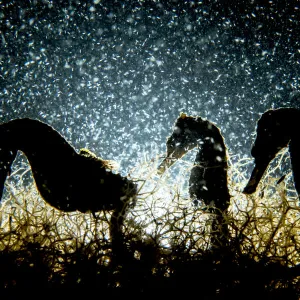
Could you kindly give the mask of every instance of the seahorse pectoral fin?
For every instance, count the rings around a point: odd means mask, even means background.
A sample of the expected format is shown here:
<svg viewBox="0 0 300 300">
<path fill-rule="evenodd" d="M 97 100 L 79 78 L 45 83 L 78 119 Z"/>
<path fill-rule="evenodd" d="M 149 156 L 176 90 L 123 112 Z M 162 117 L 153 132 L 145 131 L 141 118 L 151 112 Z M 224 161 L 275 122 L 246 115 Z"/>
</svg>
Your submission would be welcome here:
<svg viewBox="0 0 300 300">
<path fill-rule="evenodd" d="M 268 163 L 256 163 L 251 175 L 251 176 L 246 186 L 243 191 L 244 194 L 251 194 L 255 192 L 260 181 L 266 169 L 267 169 Z"/>
</svg>

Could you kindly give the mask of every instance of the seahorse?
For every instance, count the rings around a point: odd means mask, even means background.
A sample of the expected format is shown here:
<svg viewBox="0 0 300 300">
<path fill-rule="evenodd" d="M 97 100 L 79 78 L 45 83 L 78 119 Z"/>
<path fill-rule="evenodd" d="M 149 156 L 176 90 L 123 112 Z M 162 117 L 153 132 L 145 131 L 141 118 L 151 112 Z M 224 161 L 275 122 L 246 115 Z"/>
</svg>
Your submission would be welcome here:
<svg viewBox="0 0 300 300">
<path fill-rule="evenodd" d="M 217 226 L 221 226 L 224 235 L 228 235 L 227 228 L 224 224 L 223 212 L 225 215 L 230 202 L 230 196 L 228 188 L 227 171 L 228 167 L 227 158 L 227 151 L 222 134 L 217 126 L 211 122 L 200 117 L 194 117 L 181 113 L 175 123 L 173 133 L 167 138 L 167 152 L 166 156 L 159 166 L 158 171 L 159 174 L 164 173 L 166 169 L 172 166 L 173 164 L 190 150 L 196 147 L 200 149 L 196 156 L 189 180 L 189 190 L 190 198 L 195 201 L 203 201 L 205 205 L 210 206 L 212 211 L 217 215 L 216 220 L 213 224 L 213 229 L 217 229 Z"/>
<path fill-rule="evenodd" d="M 111 232 L 115 233 L 119 231 L 124 219 L 124 215 L 130 202 L 134 203 L 137 190 L 136 186 L 132 181 L 113 172 L 110 161 L 104 160 L 98 157 L 86 149 L 82 149 L 79 153 L 52 127 L 38 120 L 26 118 L 16 119 L 0 124 L 0 202 L 2 197 L 5 181 L 10 172 L 18 151 L 22 151 L 28 159 L 37 189 L 44 200 L 49 204 L 57 209 L 67 212 L 75 211 L 79 211 L 83 213 L 90 212 L 94 213 L 100 211 L 113 211 L 110 228 Z"/>
<path fill-rule="evenodd" d="M 256 139 L 251 150 L 251 154 L 254 158 L 255 165 L 250 178 L 246 186 L 243 191 L 246 194 L 250 194 L 254 193 L 269 164 L 276 156 L 280 150 L 288 146 L 289 150 L 295 187 L 299 197 L 300 193 L 300 147 L 299 130 L 300 110 L 295 108 L 278 108 L 280 109 L 269 110 L 263 113 L 257 124 L 256 133 Z"/>
</svg>

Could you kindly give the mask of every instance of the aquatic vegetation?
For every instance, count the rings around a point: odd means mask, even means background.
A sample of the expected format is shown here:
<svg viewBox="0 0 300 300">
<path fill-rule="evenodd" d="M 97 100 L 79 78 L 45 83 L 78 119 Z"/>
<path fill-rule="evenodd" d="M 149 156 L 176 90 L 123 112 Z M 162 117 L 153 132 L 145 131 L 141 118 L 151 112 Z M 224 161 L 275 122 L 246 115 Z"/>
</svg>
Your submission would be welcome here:
<svg viewBox="0 0 300 300">
<path fill-rule="evenodd" d="M 240 160 L 238 164 L 232 164 L 230 156 L 228 156 L 229 172 L 228 188 L 232 197 L 226 220 L 230 235 L 229 245 L 216 249 L 211 248 L 210 212 L 196 208 L 182 190 L 181 182 L 177 183 L 171 173 L 167 171 L 159 178 L 156 172 L 158 160 L 146 162 L 132 171 L 131 176 L 140 182 L 136 206 L 131 209 L 124 223 L 124 232 L 126 259 L 120 266 L 112 264 L 113 255 L 109 233 L 110 212 L 100 212 L 95 220 L 90 214 L 60 212 L 45 203 L 36 191 L 35 184 L 24 186 L 20 180 L 18 184 L 8 181 L 6 185 L 5 201 L 1 209 L 1 218 L 0 245 L 1 287 L 14 287 L 31 286 L 34 278 L 43 287 L 100 287 L 112 291 L 116 289 L 131 292 L 166 290 L 174 293 L 185 290 L 194 291 L 201 289 L 202 294 L 217 299 L 225 295 L 240 296 L 246 292 L 252 295 L 259 293 L 267 296 L 288 295 L 295 300 L 299 292 L 298 278 L 299 250 L 299 209 L 289 177 L 277 184 L 278 178 L 274 178 L 274 166 L 268 170 L 256 193 L 248 195 L 241 193 L 247 177 L 240 170 L 244 164 L 248 164 L 250 160 Z M 193 164 L 180 159 L 177 164 L 182 176 L 188 177 Z M 274 160 L 278 165 L 286 154 L 282 153 Z M 21 276 L 26 269 L 26 277 Z M 178 279 L 182 284 L 178 286 Z"/>
</svg>

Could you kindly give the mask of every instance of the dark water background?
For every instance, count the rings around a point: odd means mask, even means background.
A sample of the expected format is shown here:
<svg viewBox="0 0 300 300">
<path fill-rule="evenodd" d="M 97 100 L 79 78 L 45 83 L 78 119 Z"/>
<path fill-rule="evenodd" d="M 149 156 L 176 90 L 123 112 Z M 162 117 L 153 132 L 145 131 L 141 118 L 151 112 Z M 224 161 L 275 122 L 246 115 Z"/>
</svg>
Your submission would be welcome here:
<svg viewBox="0 0 300 300">
<path fill-rule="evenodd" d="M 249 156 L 256 123 L 261 113 L 270 108 L 286 106 L 300 107 L 297 97 L 291 98 L 299 90 L 300 66 L 300 1 L 88 1 L 31 1 L 0 1 L 0 101 L 1 105 L 0 116 L 2 122 L 21 117 L 35 118 L 49 123 L 67 138 L 76 148 L 86 147 L 105 158 L 119 161 L 124 172 L 134 166 L 148 154 L 149 158 L 164 153 L 166 137 L 171 133 L 173 124 L 181 111 L 194 115 L 200 115 L 216 123 L 221 129 L 230 152 L 242 156 Z"/>
</svg>

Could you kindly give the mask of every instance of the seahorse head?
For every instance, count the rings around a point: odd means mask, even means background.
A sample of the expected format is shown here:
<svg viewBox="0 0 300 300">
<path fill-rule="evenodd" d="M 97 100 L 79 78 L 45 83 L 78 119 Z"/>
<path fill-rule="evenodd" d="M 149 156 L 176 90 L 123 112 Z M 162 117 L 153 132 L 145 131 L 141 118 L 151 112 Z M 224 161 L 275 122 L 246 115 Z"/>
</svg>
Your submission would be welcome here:
<svg viewBox="0 0 300 300">
<path fill-rule="evenodd" d="M 270 162 L 276 155 L 281 149 L 287 146 L 291 138 L 291 134 L 292 130 L 291 123 L 292 116 L 290 113 L 292 109 L 278 109 L 276 110 L 270 110 L 265 112 L 260 119 L 257 124 L 256 135 L 256 139 L 252 148 L 251 153 L 254 158 L 256 162 L 266 161 Z"/>
<path fill-rule="evenodd" d="M 203 119 L 185 115 L 185 113 L 181 113 L 174 125 L 172 134 L 168 138 L 166 143 L 167 149 L 166 157 L 162 162 L 158 168 L 158 173 L 162 174 L 168 168 L 173 165 L 176 161 L 182 157 L 190 150 L 197 146 L 198 142 L 199 132 L 199 121 L 201 124 Z"/>
<path fill-rule="evenodd" d="M 255 166 L 253 170 L 249 181 L 244 189 L 244 193 L 249 194 L 255 192 L 260 180 L 271 161 L 281 149 L 287 147 L 297 127 L 294 124 L 299 114 L 299 110 L 292 108 L 281 108 L 274 110 L 269 110 L 265 112 L 257 123 L 256 134 L 256 139 L 252 148 L 251 153 L 255 160 Z"/>
</svg>

